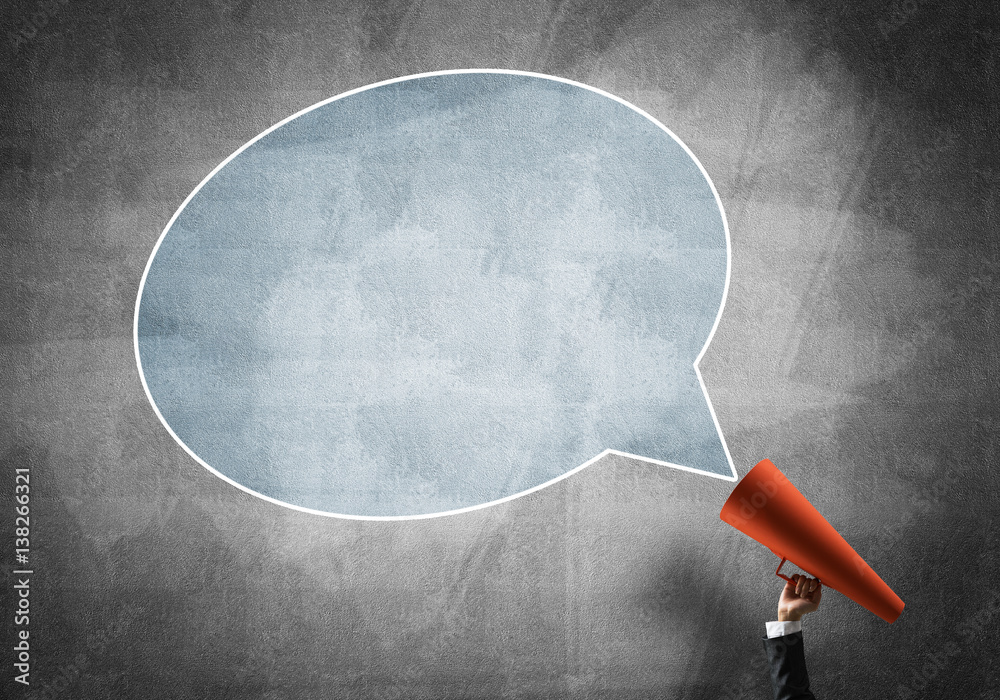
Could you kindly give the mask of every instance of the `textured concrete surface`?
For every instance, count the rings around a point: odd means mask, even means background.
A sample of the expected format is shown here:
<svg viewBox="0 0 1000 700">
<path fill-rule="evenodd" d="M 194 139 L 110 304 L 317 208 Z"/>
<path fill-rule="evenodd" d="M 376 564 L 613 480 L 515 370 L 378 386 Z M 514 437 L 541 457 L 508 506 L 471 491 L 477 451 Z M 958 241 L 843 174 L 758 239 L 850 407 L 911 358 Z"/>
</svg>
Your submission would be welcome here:
<svg viewBox="0 0 1000 700">
<path fill-rule="evenodd" d="M 759 638 L 779 593 L 769 553 L 717 520 L 729 484 L 614 457 L 528 498 L 465 515 L 408 523 L 353 522 L 312 516 L 263 502 L 226 484 L 190 459 L 162 428 L 141 390 L 131 346 L 132 311 L 143 266 L 165 223 L 199 180 L 245 141 L 290 114 L 342 91 L 400 75 L 450 68 L 491 67 L 541 71 L 585 82 L 627 99 L 669 126 L 697 153 L 720 191 L 733 235 L 733 278 L 727 310 L 701 368 L 739 470 L 766 456 L 783 470 L 908 604 L 892 627 L 833 592 L 806 625 L 807 660 L 819 697 L 992 698 L 997 692 L 998 563 L 996 217 L 998 22 L 989 4 L 918 2 L 862 7 L 797 2 L 437 3 L 86 3 L 7 3 L 3 10 L 0 329 L 2 498 L 12 505 L 13 468 L 32 468 L 32 689 L 38 697 L 235 698 L 764 698 L 769 690 Z M 12 609 L 13 508 L 2 507 L 5 611 Z M 9 697 L 28 696 L 13 680 L 7 650 L 2 681 Z M 2 612 L 4 648 L 13 637 L 12 616 Z"/>
</svg>

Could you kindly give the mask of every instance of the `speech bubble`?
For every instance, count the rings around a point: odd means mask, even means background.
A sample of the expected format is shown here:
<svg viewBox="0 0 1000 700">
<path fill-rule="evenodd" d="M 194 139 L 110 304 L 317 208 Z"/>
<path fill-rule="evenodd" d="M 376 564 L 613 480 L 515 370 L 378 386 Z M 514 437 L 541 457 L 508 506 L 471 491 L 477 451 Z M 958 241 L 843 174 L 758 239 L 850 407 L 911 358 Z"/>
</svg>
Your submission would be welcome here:
<svg viewBox="0 0 1000 700">
<path fill-rule="evenodd" d="M 376 519 L 430 517 L 499 503 L 552 484 L 611 452 L 731 481 L 737 475 L 697 367 L 724 307 L 729 277 L 729 234 L 721 202 L 703 166 L 675 135 L 643 111 L 605 92 L 564 79 L 514 71 L 448 71 L 390 80 L 339 95 L 293 115 L 254 138 L 212 171 L 183 202 L 156 243 L 139 288 L 135 318 L 135 350 L 144 388 L 163 425 L 190 455 L 221 478 L 268 501 L 319 514 Z"/>
</svg>

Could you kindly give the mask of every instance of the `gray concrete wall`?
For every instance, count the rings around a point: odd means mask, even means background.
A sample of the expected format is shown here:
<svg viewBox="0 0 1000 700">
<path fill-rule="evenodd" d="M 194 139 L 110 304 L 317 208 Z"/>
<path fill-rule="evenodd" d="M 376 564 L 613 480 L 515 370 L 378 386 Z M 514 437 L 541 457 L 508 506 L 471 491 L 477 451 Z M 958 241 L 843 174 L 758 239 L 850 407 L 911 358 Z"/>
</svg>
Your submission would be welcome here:
<svg viewBox="0 0 1000 700">
<path fill-rule="evenodd" d="M 290 3 L 119 3 L 56 0 L 3 6 L 0 324 L 4 677 L 7 696 L 115 698 L 765 698 L 769 692 L 760 638 L 780 591 L 769 552 L 717 520 L 729 483 L 618 458 L 608 459 L 548 489 L 487 510 L 425 521 L 378 523 L 321 518 L 270 504 L 225 484 L 189 458 L 163 429 L 142 391 L 132 350 L 132 315 L 142 269 L 165 223 L 194 186 L 231 152 L 272 124 L 324 98 L 379 80 L 431 70 L 485 66 L 538 71 L 582 81 L 631 101 L 673 129 L 700 158 L 719 190 L 732 229 L 733 269 L 728 306 L 702 369 L 739 471 L 768 456 L 785 472 L 908 604 L 891 627 L 834 591 L 806 622 L 806 653 L 818 697 L 991 697 L 997 693 L 998 552 L 996 223 L 998 26 L 988 3 L 813 4 L 800 2 Z M 13 682 L 13 469 L 30 467 L 32 479 L 31 690 Z"/>
</svg>

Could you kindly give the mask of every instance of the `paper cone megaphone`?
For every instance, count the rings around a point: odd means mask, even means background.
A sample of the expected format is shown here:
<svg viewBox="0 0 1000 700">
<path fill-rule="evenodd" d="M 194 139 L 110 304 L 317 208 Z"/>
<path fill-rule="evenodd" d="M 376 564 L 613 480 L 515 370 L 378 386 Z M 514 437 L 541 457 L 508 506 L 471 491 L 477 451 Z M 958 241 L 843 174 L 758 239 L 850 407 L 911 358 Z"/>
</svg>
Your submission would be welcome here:
<svg viewBox="0 0 1000 700">
<path fill-rule="evenodd" d="M 779 572 L 786 559 L 819 580 L 822 584 L 840 592 L 890 623 L 896 620 L 905 604 L 882 580 L 810 503 L 770 461 L 765 459 L 758 463 L 740 482 L 727 500 L 720 514 L 721 519 L 767 547 L 782 560 L 776 572 L 782 579 L 791 580 Z"/>
</svg>

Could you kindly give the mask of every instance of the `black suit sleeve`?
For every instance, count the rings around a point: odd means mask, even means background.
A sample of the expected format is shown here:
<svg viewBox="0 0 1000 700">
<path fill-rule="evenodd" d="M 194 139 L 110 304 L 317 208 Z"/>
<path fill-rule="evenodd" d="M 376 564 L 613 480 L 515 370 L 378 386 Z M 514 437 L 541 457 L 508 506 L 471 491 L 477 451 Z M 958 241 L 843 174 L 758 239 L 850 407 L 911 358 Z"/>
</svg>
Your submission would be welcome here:
<svg viewBox="0 0 1000 700">
<path fill-rule="evenodd" d="M 770 667 L 770 674 L 775 700 L 816 700 L 809 688 L 809 682 L 805 662 L 802 635 L 801 631 L 775 638 L 765 638 L 764 643 Z"/>
</svg>

